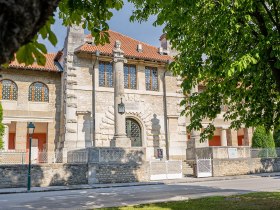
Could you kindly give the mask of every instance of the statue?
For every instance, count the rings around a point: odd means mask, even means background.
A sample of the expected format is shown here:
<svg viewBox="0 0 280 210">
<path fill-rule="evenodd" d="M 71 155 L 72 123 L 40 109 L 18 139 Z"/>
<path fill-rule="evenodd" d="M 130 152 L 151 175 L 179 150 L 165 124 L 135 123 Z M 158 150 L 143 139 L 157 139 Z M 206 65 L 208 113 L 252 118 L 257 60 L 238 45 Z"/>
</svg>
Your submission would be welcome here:
<svg viewBox="0 0 280 210">
<path fill-rule="evenodd" d="M 114 47 L 119 50 L 120 50 L 121 44 L 122 43 L 118 40 L 115 41 L 115 46 Z"/>
</svg>

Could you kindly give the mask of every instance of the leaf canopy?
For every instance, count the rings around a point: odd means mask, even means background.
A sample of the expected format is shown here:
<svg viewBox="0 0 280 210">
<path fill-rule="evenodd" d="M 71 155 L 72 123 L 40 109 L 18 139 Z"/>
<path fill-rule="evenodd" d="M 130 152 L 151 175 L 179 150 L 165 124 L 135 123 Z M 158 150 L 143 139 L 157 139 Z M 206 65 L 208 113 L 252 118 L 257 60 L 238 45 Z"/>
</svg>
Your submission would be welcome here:
<svg viewBox="0 0 280 210">
<path fill-rule="evenodd" d="M 280 115 L 279 91 L 280 83 L 280 0 L 200 0 L 196 1 L 182 0 L 131 0 L 137 7 L 131 19 L 145 22 L 150 15 L 158 15 L 154 25 L 165 25 L 164 30 L 173 48 L 179 52 L 174 62 L 171 66 L 172 71 L 183 78 L 182 88 L 189 97 L 181 103 L 186 106 L 185 115 L 191 115 L 191 123 L 187 128 L 197 130 L 206 127 L 201 136 L 205 139 L 213 134 L 215 128 L 212 123 L 203 125 L 203 120 L 213 121 L 222 110 L 224 119 L 231 121 L 231 128 L 239 128 L 244 125 L 247 127 L 259 125 L 264 125 L 268 131 L 275 125 L 279 123 Z M 202 83 L 205 87 L 203 93 L 191 95 L 191 87 Z M 193 104 L 189 109 L 188 104 Z"/>
</svg>

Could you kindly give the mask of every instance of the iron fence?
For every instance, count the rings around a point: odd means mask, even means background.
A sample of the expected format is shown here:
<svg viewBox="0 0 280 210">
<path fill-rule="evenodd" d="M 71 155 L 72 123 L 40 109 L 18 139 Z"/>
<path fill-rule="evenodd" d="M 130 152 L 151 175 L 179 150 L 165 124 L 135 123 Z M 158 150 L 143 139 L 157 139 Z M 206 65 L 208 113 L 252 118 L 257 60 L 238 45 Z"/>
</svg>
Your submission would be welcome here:
<svg viewBox="0 0 280 210">
<path fill-rule="evenodd" d="M 29 155 L 28 152 L 24 151 L 16 151 L 10 150 L 12 151 L 0 151 L 0 164 L 28 164 L 29 159 Z M 33 153 L 31 157 L 31 163 L 34 164 L 53 163 L 62 163 L 63 161 L 63 157 L 62 152 L 53 152 L 43 151 L 35 154 Z"/>
<path fill-rule="evenodd" d="M 251 148 L 251 158 L 280 158 L 280 148 Z"/>
</svg>

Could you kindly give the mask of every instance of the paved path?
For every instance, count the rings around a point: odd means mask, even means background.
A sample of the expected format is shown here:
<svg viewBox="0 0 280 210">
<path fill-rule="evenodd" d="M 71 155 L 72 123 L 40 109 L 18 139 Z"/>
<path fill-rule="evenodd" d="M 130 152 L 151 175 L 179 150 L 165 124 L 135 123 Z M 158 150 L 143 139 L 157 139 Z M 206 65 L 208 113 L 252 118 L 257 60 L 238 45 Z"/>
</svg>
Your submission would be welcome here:
<svg viewBox="0 0 280 210">
<path fill-rule="evenodd" d="M 196 198 L 205 196 L 220 195 L 227 195 L 260 191 L 276 191 L 280 192 L 280 177 L 259 177 L 251 179 L 239 179 L 215 181 L 210 181 L 190 183 L 175 183 L 156 185 L 133 186 L 92 189 L 75 190 L 44 192 L 23 193 L 11 194 L 4 194 L 0 195 L 0 209 L 52 209 L 89 209 L 107 206 L 113 206 L 128 205 L 163 201 L 189 199 L 187 198 Z"/>
</svg>

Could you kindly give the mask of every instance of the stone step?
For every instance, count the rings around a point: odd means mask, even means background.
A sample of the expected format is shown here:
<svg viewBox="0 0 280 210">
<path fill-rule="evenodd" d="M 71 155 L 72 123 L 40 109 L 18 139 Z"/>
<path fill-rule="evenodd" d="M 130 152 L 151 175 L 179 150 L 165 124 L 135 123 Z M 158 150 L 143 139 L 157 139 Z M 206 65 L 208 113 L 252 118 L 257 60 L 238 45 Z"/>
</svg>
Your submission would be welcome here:
<svg viewBox="0 0 280 210">
<path fill-rule="evenodd" d="M 193 168 L 188 163 L 184 162 L 182 164 L 182 168 L 183 176 L 186 177 L 193 177 Z"/>
</svg>

